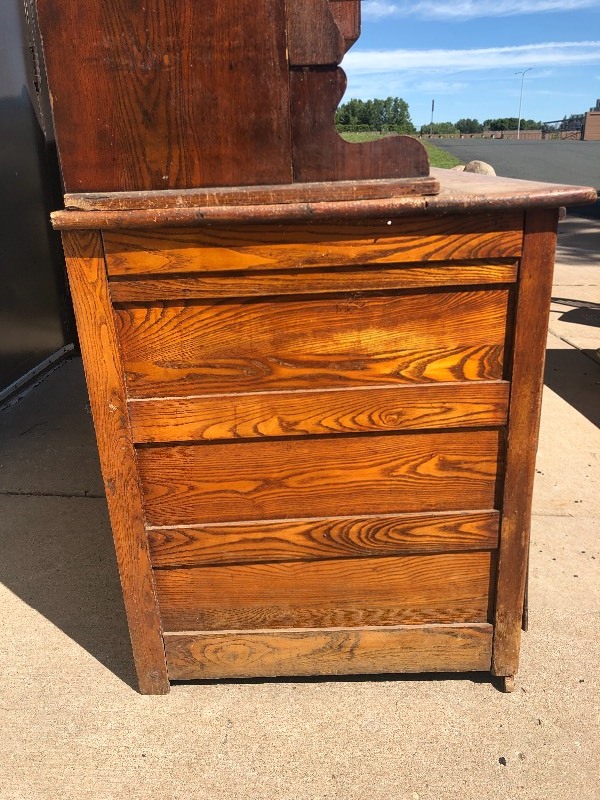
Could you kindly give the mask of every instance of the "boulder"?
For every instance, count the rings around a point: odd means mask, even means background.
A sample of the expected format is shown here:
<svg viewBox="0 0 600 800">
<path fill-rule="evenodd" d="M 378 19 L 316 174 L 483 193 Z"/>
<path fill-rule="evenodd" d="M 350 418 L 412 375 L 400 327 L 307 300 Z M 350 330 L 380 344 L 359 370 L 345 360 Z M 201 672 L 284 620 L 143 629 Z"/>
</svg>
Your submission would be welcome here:
<svg viewBox="0 0 600 800">
<path fill-rule="evenodd" d="M 496 175 L 495 171 L 493 167 L 487 163 L 479 160 L 473 160 L 464 166 L 464 171 L 467 172 L 480 174 L 487 175 Z"/>
</svg>

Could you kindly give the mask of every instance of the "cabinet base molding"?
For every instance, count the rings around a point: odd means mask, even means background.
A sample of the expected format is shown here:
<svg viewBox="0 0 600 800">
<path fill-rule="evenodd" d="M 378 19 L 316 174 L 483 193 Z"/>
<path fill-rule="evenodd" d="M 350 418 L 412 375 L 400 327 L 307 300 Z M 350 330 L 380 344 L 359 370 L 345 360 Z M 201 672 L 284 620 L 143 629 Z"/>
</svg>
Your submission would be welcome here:
<svg viewBox="0 0 600 800">
<path fill-rule="evenodd" d="M 442 625 L 315 629 L 298 629 L 164 633 L 169 680 L 177 680 L 294 676 L 436 672 L 486 671 L 490 669 L 492 642 L 492 625 L 483 623 L 467 625 Z"/>
</svg>

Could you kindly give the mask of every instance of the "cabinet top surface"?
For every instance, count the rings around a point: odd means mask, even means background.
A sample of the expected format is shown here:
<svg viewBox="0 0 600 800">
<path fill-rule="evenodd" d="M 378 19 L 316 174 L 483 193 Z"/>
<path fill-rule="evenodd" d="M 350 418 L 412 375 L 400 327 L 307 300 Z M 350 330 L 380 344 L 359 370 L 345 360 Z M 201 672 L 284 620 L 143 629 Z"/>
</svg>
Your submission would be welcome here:
<svg viewBox="0 0 600 800">
<path fill-rule="evenodd" d="M 341 182 L 138 192 L 67 194 L 65 198 L 65 210 L 54 212 L 52 219 L 55 229 L 70 229 L 151 228 L 165 226 L 196 226 L 225 224 L 336 221 L 373 218 L 495 211 L 540 207 L 555 207 L 593 203 L 598 198 L 594 188 L 463 173 L 441 169 L 432 169 L 432 173 L 440 182 L 440 192 L 435 195 L 401 195 L 402 180 L 346 181 Z"/>
</svg>

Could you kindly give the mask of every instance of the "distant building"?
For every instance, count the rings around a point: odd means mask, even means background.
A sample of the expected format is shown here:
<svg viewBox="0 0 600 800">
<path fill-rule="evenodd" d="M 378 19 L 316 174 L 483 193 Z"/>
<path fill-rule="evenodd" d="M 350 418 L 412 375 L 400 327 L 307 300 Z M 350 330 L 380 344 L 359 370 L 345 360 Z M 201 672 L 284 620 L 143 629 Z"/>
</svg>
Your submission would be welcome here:
<svg viewBox="0 0 600 800">
<path fill-rule="evenodd" d="M 582 139 L 586 141 L 600 141 L 600 99 L 598 99 L 595 106 L 586 113 L 582 133 Z"/>
</svg>

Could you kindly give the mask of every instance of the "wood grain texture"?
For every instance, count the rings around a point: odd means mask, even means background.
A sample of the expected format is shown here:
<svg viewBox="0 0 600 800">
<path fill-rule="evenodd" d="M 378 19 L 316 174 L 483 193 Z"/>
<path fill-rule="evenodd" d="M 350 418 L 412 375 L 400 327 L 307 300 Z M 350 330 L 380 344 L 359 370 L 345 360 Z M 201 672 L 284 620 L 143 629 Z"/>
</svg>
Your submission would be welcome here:
<svg viewBox="0 0 600 800">
<path fill-rule="evenodd" d="M 170 443 L 207 440 L 219 440 L 346 433 L 493 426 L 505 425 L 507 417 L 509 382 L 485 383 L 476 384 L 378 387 L 329 391 L 300 391 L 208 396 L 130 401 L 129 409 L 134 441 L 138 443 Z"/>
<path fill-rule="evenodd" d="M 350 517 L 339 517 L 235 523 L 148 529 L 148 539 L 153 567 L 204 566 L 208 565 L 325 559 L 390 555 L 404 555 L 410 553 L 434 553 L 497 548 L 499 517 L 498 511 L 485 511 Z"/>
<path fill-rule="evenodd" d="M 301 184 L 291 184 L 227 187 L 194 188 L 185 190 L 160 190 L 150 191 L 78 193 L 65 195 L 65 209 L 87 211 L 102 210 L 106 211 L 180 209 L 186 208 L 211 207 L 257 206 L 332 201 L 346 201 L 390 198 L 408 194 L 407 186 L 412 185 L 412 179 L 381 179 L 377 180 L 325 182 L 308 182 Z M 417 187 L 423 185 L 414 181 L 414 194 L 421 194 Z"/>
<path fill-rule="evenodd" d="M 38 0 L 40 23 L 53 102 L 54 119 L 66 191 L 109 191 L 291 182 L 292 176 L 284 6 L 279 0 L 238 0 L 234 3 L 206 0 L 201 3 L 183 3 L 178 0 L 149 0 L 143 4 L 129 0 L 107 0 L 92 2 Z"/>
<path fill-rule="evenodd" d="M 502 467 L 501 434 L 493 429 L 442 433 L 409 433 L 396 436 L 381 434 L 359 436 L 280 440 L 250 440 L 243 443 L 211 443 L 200 445 L 146 447 L 138 449 L 138 461 L 145 497 L 146 522 L 150 525 L 174 525 L 292 517 L 379 514 L 421 511 L 482 510 L 495 508 L 495 480 Z"/>
<path fill-rule="evenodd" d="M 509 413 L 507 460 L 504 490 L 492 668 L 495 675 L 514 676 L 518 670 L 520 639 L 528 559 L 531 507 L 543 382 L 543 373 L 551 294 L 558 210 L 528 212 L 525 223 L 525 241 L 518 294 L 511 395 Z"/>
<path fill-rule="evenodd" d="M 455 172 L 450 170 L 431 168 L 431 177 L 398 179 L 405 183 L 400 197 L 400 189 L 389 190 L 394 181 L 380 180 L 356 182 L 308 183 L 309 187 L 327 187 L 326 192 L 311 188 L 303 198 L 302 191 L 307 184 L 282 185 L 280 194 L 275 194 L 276 186 L 259 187 L 246 202 L 240 197 L 240 187 L 234 187 L 231 203 L 221 195 L 222 190 L 210 189 L 195 203 L 193 193 L 171 194 L 160 192 L 146 205 L 140 205 L 142 196 L 148 198 L 148 192 L 81 195 L 66 195 L 67 210 L 56 211 L 50 216 L 55 229 L 154 229 L 158 227 L 227 227 L 245 225 L 317 222 L 321 224 L 384 219 L 399 220 L 419 216 L 427 220 L 449 215 L 464 219 L 494 212 L 498 224 L 502 227 L 507 216 L 526 208 L 554 208 L 595 202 L 597 194 L 594 188 L 547 183 Z M 414 196 L 410 192 L 425 193 L 433 180 L 437 194 Z"/>
<path fill-rule="evenodd" d="M 105 232 L 103 236 L 109 275 L 116 276 L 203 273 L 210 271 L 227 271 L 356 266 L 419 262 L 511 258 L 519 257 L 522 249 L 522 214 L 518 212 L 496 219 L 490 214 L 443 218 L 379 220 L 363 224 L 328 224 L 287 226 L 255 225 L 226 229 L 158 229 L 151 232 L 131 230 Z"/>
<path fill-rule="evenodd" d="M 345 141 L 337 132 L 334 122 L 335 112 L 344 94 L 346 87 L 346 76 L 342 69 L 333 65 L 309 68 L 302 67 L 290 69 L 290 98 L 294 182 L 406 177 L 424 177 L 429 175 L 429 162 L 425 147 L 418 139 L 408 136 L 392 136 L 358 144 Z M 437 188 L 426 193 L 434 193 Z"/>
<path fill-rule="evenodd" d="M 503 377 L 503 358 L 510 291 L 503 289 L 419 294 L 370 295 L 357 293 L 288 299 L 197 302 L 187 301 L 117 308 L 116 316 L 130 397 L 172 396 L 270 390 L 328 388 L 374 384 L 402 384 L 497 380 Z"/>
<path fill-rule="evenodd" d="M 166 633 L 165 642 L 170 680 L 208 679 L 295 675 L 329 675 L 489 670 L 492 628 L 487 624 L 463 625 L 399 626 L 386 628 L 298 630 L 198 633 Z"/>
<path fill-rule="evenodd" d="M 141 693 L 163 694 L 169 691 L 161 627 L 149 558 L 138 477 L 128 423 L 125 391 L 100 239 L 98 234 L 70 234 L 63 237 L 68 274 L 73 300 L 98 446 L 130 633 Z"/>
<path fill-rule="evenodd" d="M 329 0 L 330 9 L 336 23 L 344 38 L 346 51 L 351 47 L 360 36 L 361 24 L 361 5 L 360 0 Z"/>
<path fill-rule="evenodd" d="M 346 50 L 344 37 L 334 18 L 329 0 L 285 0 L 286 15 L 288 63 L 293 66 L 327 65 L 340 63 Z"/>
<path fill-rule="evenodd" d="M 199 274 L 183 277 L 160 276 L 154 279 L 136 275 L 131 279 L 113 279 L 110 283 L 111 299 L 117 303 L 229 297 L 242 297 L 339 292 L 340 288 L 351 292 L 390 289 L 408 289 L 433 287 L 511 283 L 517 281 L 518 263 L 488 260 L 480 262 L 431 262 L 427 266 L 410 264 L 388 268 L 373 264 L 367 268 L 355 267 L 324 270 L 311 268 L 282 271 L 258 271 Z"/>
<path fill-rule="evenodd" d="M 155 570 L 155 579 L 165 631 L 208 630 L 232 630 L 274 628 L 357 627 L 373 625 L 419 624 L 449 622 L 489 622 L 490 588 L 494 570 L 494 554 L 486 551 L 481 552 L 376 558 L 343 559 L 308 562 L 288 562 Z"/>
</svg>

